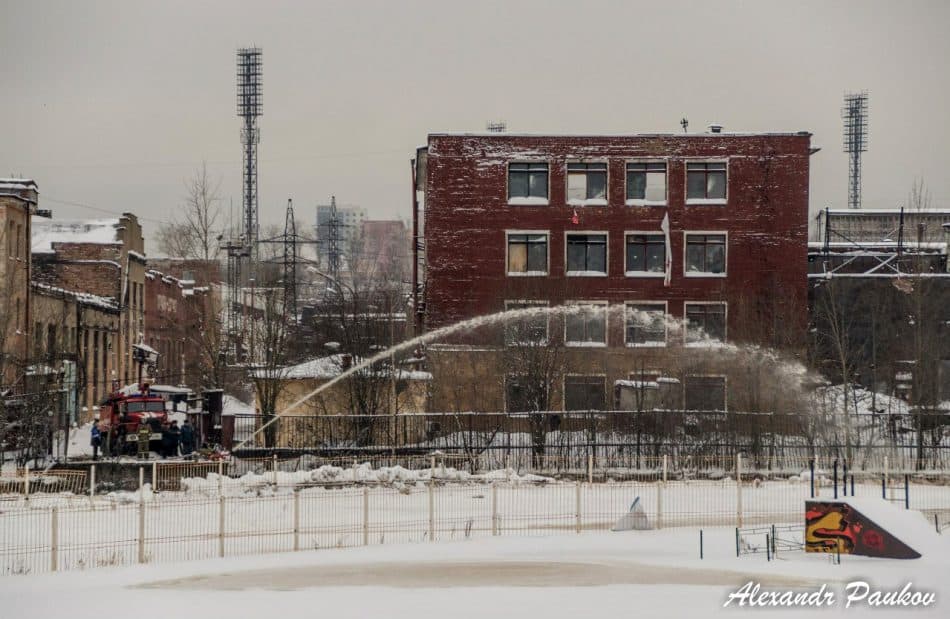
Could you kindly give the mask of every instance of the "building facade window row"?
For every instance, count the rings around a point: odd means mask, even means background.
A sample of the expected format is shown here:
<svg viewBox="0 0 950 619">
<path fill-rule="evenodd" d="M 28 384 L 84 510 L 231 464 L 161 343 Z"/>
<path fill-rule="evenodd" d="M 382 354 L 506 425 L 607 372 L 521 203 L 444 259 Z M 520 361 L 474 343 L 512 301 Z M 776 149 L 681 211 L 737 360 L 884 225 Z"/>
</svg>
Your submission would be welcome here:
<svg viewBox="0 0 950 619">
<path fill-rule="evenodd" d="M 664 378 L 661 372 L 630 374 L 630 380 L 617 381 L 614 385 L 613 407 L 609 405 L 608 379 L 606 374 L 566 374 L 561 378 L 564 411 L 614 410 L 677 410 L 707 412 L 725 412 L 727 408 L 727 381 L 724 375 L 688 375 L 683 380 Z M 509 374 L 505 379 L 505 407 L 510 412 L 533 411 L 535 404 L 525 395 L 533 391 L 525 388 L 525 377 Z M 549 418 L 550 430 L 556 430 L 561 418 L 553 414 Z M 639 392 L 639 397 L 627 398 L 622 394 L 623 389 Z"/>
<path fill-rule="evenodd" d="M 628 231 L 624 235 L 624 274 L 629 277 L 664 277 L 669 269 L 674 269 L 667 236 L 661 232 Z M 723 231 L 685 231 L 684 238 L 683 274 L 687 277 L 725 277 L 727 272 L 727 255 L 728 233 Z M 546 231 L 507 231 L 507 276 L 550 276 L 550 233 Z M 599 231 L 564 233 L 566 276 L 605 276 L 609 274 L 608 255 L 609 233 Z"/>
<path fill-rule="evenodd" d="M 682 323 L 673 320 L 669 313 L 669 301 L 630 300 L 623 303 L 623 312 L 611 312 L 607 301 L 589 300 L 567 301 L 572 308 L 564 312 L 563 327 L 563 343 L 569 347 L 607 347 L 611 316 L 621 315 L 624 344 L 628 347 L 666 347 L 675 337 L 686 346 L 715 346 L 724 343 L 727 337 L 727 303 L 718 301 L 683 301 Z M 524 310 L 507 322 L 505 334 L 506 344 L 510 346 L 547 344 L 550 337 L 550 313 L 537 309 L 548 307 L 548 301 L 526 300 L 510 300 L 505 303 L 505 310 Z"/>
<path fill-rule="evenodd" d="M 667 206 L 669 198 L 668 189 L 670 185 L 669 160 L 626 160 L 624 180 L 625 205 L 630 206 Z M 608 187 L 610 182 L 607 161 L 567 161 L 566 166 L 566 204 L 572 206 L 608 206 Z M 686 160 L 685 175 L 682 181 L 687 204 L 726 204 L 728 196 L 728 160 Z M 549 205 L 551 182 L 550 163 L 546 161 L 527 161 L 508 163 L 508 204 L 513 205 Z"/>
</svg>

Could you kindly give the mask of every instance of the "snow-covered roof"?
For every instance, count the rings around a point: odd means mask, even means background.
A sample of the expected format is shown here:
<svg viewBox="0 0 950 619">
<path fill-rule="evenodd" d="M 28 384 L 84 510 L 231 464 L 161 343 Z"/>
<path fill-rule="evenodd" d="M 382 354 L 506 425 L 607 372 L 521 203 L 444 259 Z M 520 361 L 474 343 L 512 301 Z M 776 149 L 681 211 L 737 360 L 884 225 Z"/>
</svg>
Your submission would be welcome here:
<svg viewBox="0 0 950 619">
<path fill-rule="evenodd" d="M 750 137 L 773 136 L 779 137 L 802 136 L 812 136 L 811 132 L 805 131 L 781 132 L 733 132 L 721 131 L 717 133 L 703 132 L 655 132 L 633 133 L 590 133 L 582 132 L 578 133 L 564 132 L 550 133 L 540 132 L 522 132 L 518 133 L 508 132 L 503 133 L 483 131 L 444 131 L 440 132 L 430 132 L 428 137 L 440 137 L 444 136 L 459 137 L 474 137 L 499 138 L 520 137 L 543 138 L 578 137 L 611 138 L 644 137 L 663 137 L 686 138 L 727 136 L 732 137 Z"/>
<path fill-rule="evenodd" d="M 344 358 L 348 356 L 343 353 L 317 358 L 292 366 L 287 367 L 275 372 L 259 371 L 254 374 L 259 377 L 266 378 L 271 375 L 284 379 L 331 379 L 341 374 L 344 370 Z M 396 378 L 404 380 L 431 380 L 432 376 L 429 372 L 397 370 Z M 352 358 L 352 364 L 356 365 L 362 361 L 360 358 Z M 389 376 L 391 372 L 387 369 L 382 371 L 381 375 Z"/>
<path fill-rule="evenodd" d="M 53 243 L 74 243 L 116 245 L 121 244 L 116 237 L 117 228 L 121 221 L 117 218 L 112 218 L 85 220 L 54 220 L 43 217 L 33 216 L 32 221 L 32 253 L 54 253 Z"/>
<path fill-rule="evenodd" d="M 54 294 L 63 295 L 76 299 L 77 301 L 86 305 L 95 306 L 103 309 L 112 310 L 118 310 L 118 306 L 112 297 L 106 297 L 83 292 L 69 290 L 33 281 L 31 285 L 35 288 L 42 291 L 46 291 Z"/>
<path fill-rule="evenodd" d="M 0 190 L 37 190 L 36 182 L 31 179 L 7 178 L 0 178 Z"/>
</svg>

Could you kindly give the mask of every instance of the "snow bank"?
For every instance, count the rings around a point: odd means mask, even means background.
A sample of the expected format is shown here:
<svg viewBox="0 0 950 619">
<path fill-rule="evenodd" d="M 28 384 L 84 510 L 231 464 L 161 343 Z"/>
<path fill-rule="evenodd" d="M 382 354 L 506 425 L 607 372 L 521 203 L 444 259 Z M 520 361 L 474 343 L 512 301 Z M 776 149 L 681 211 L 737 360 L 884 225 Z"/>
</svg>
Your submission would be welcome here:
<svg viewBox="0 0 950 619">
<path fill-rule="evenodd" d="M 273 489 L 276 481 L 276 488 L 320 484 L 344 484 L 365 483 L 396 487 L 397 488 L 425 483 L 431 480 L 446 482 L 482 482 L 501 481 L 536 484 L 554 482 L 552 478 L 530 474 L 520 475 L 512 469 L 491 471 L 480 474 L 471 474 L 466 471 L 440 465 L 433 469 L 412 470 L 399 466 L 372 468 L 368 462 L 352 467 L 342 467 L 326 465 L 310 470 L 288 472 L 282 471 L 257 473 L 249 472 L 237 478 L 220 477 L 215 473 L 209 473 L 206 478 L 183 478 L 180 483 L 184 493 L 217 494 L 219 486 L 226 495 L 260 493 L 266 489 Z"/>
</svg>

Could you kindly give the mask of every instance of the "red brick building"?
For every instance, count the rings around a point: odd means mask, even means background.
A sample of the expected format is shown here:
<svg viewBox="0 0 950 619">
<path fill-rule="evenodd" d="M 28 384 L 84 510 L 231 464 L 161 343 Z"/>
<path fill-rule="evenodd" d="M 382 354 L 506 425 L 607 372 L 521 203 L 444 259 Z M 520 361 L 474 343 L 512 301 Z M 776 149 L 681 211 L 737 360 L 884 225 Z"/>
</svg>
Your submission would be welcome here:
<svg viewBox="0 0 950 619">
<path fill-rule="evenodd" d="M 806 319 L 809 160 L 813 151 L 809 132 L 754 134 L 721 133 L 718 129 L 707 134 L 658 134 L 619 136 L 539 136 L 496 134 L 432 134 L 417 155 L 416 181 L 414 293 L 417 327 L 428 330 L 528 301 L 554 305 L 579 301 L 611 306 L 627 304 L 702 325 L 708 337 L 771 342 L 803 327 Z M 631 333 L 618 323 L 580 338 L 607 346 L 633 345 L 650 335 Z"/>
</svg>

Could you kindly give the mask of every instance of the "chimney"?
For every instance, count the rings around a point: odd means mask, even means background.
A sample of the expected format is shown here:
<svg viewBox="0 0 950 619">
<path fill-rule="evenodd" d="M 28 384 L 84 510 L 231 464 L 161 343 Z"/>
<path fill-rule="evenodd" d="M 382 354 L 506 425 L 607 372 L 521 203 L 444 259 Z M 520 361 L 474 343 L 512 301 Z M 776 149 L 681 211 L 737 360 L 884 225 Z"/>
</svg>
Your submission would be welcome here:
<svg viewBox="0 0 950 619">
<path fill-rule="evenodd" d="M 708 127 L 709 132 L 713 134 L 721 134 L 723 126 L 718 123 L 711 123 Z"/>
</svg>

